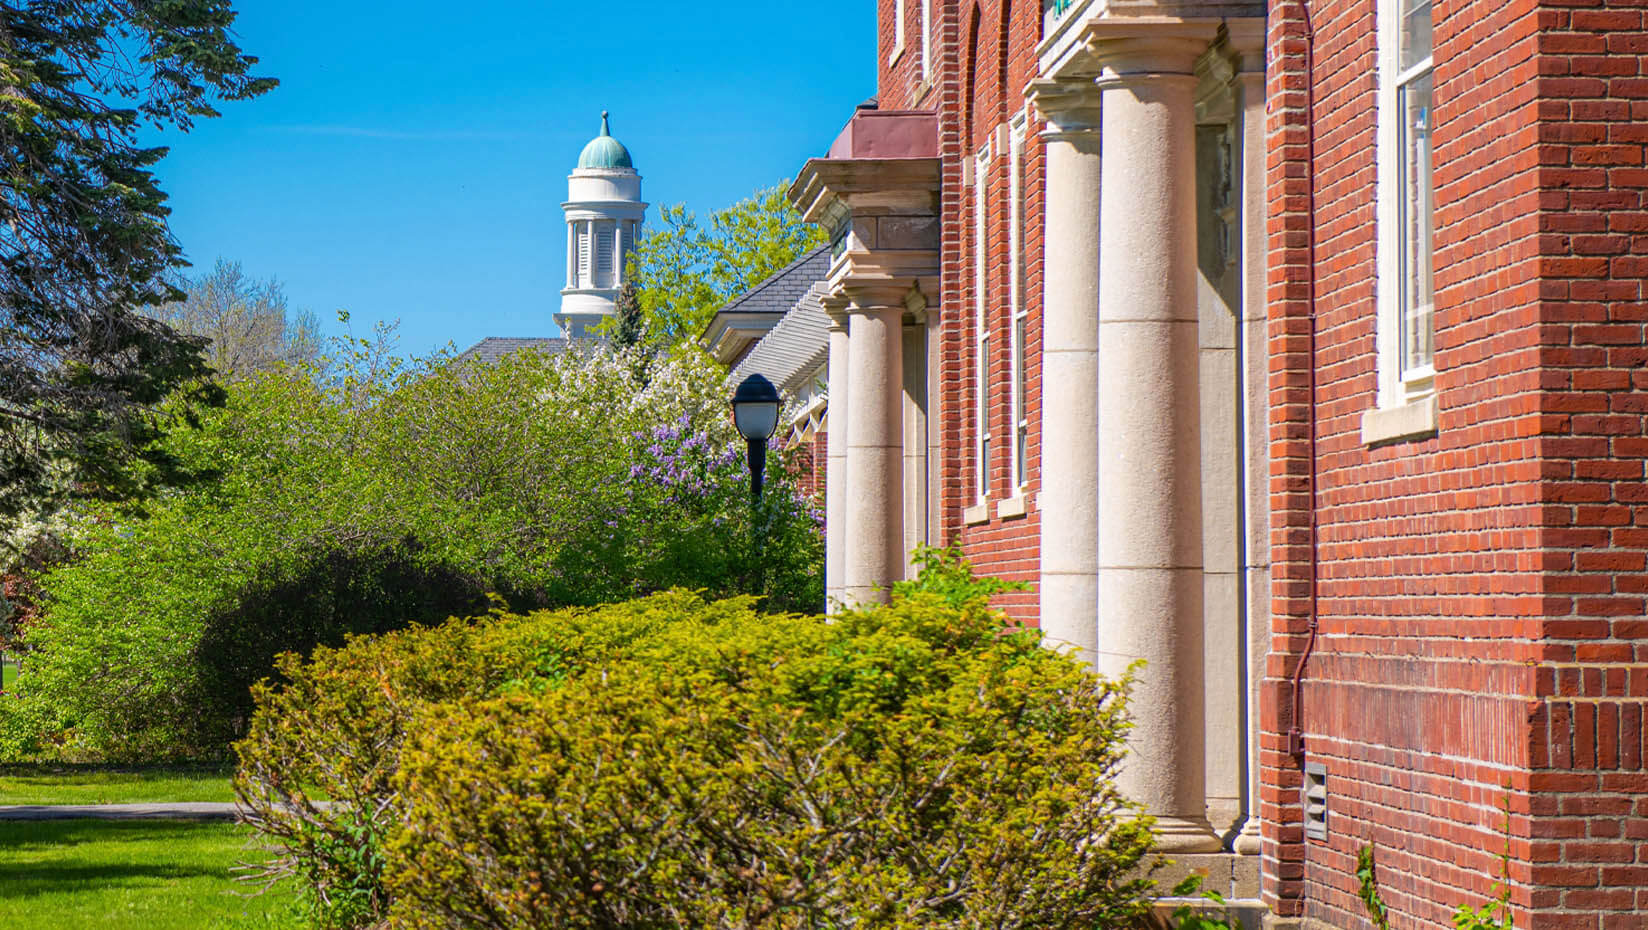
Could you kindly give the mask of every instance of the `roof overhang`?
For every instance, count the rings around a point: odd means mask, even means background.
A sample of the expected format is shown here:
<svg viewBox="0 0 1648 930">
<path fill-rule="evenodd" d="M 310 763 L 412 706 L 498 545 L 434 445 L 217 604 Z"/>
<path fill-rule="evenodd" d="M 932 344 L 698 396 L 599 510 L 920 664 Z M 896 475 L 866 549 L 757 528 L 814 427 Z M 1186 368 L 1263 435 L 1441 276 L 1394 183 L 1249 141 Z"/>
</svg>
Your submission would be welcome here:
<svg viewBox="0 0 1648 930">
<path fill-rule="evenodd" d="M 753 311 L 716 313 L 699 340 L 717 361 L 729 367 L 741 360 L 751 347 L 775 326 L 784 315 L 779 312 Z"/>
</svg>

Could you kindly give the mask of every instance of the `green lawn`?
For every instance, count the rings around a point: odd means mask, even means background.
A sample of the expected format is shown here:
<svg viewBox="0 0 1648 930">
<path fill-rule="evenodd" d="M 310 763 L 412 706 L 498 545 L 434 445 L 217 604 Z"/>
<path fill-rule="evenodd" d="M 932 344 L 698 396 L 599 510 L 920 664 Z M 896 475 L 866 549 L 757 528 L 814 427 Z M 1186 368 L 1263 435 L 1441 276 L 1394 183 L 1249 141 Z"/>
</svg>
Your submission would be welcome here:
<svg viewBox="0 0 1648 930">
<path fill-rule="evenodd" d="M 101 930 L 297 930 L 302 927 L 287 893 L 248 897 L 246 887 L 232 880 L 229 866 L 257 856 L 247 845 L 245 829 L 231 825 L 172 822 L 106 822 L 104 821 L 0 822 L 0 926 L 48 930 L 95 928 Z"/>
<path fill-rule="evenodd" d="M 5 660 L 0 660 L 0 689 L 9 692 L 12 688 L 16 680 L 17 674 L 17 668 L 10 659 Z"/>
<path fill-rule="evenodd" d="M 142 768 L 125 770 L 87 766 L 18 767 L 0 766 L 0 805 L 131 803 L 150 802 L 231 802 L 234 798 L 228 768 Z"/>
</svg>

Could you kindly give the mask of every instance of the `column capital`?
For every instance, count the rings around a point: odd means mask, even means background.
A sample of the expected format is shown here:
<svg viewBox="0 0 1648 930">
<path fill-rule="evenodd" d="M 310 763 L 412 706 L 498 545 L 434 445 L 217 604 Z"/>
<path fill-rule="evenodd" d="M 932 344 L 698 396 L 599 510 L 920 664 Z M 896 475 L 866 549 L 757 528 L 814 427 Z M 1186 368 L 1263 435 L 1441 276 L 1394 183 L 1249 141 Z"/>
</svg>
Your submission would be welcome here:
<svg viewBox="0 0 1648 930">
<path fill-rule="evenodd" d="M 1123 85 L 1140 78 L 1193 74 L 1196 60 L 1221 35 L 1221 18 L 1185 18 L 1163 15 L 1094 15 L 1070 27 L 1056 48 L 1047 48 L 1042 55 L 1042 75 L 1046 78 L 1095 80 L 1102 86 Z"/>
<path fill-rule="evenodd" d="M 1090 65 L 1098 69 L 1097 84 L 1100 88 L 1126 86 L 1140 81 L 1169 79 L 1196 80 L 1196 64 L 1208 49 L 1215 34 L 1200 24 L 1182 24 L 1172 28 L 1163 28 L 1159 31 L 1149 30 L 1114 29 L 1096 30 L 1090 35 L 1087 47 Z"/>
<path fill-rule="evenodd" d="M 1100 131 L 1101 117 L 1101 92 L 1091 78 L 1066 79 L 1038 78 L 1031 81 L 1024 92 L 1036 110 L 1048 123 L 1048 129 L 1041 133 L 1042 139 L 1051 140 L 1090 135 L 1096 137 Z"/>
<path fill-rule="evenodd" d="M 845 332 L 848 324 L 848 315 L 851 301 L 845 294 L 827 294 L 819 297 L 819 303 L 830 321 L 829 330 L 833 332 Z"/>
<path fill-rule="evenodd" d="M 917 289 L 907 282 L 877 282 L 873 283 L 847 283 L 839 290 L 849 303 L 846 309 L 848 313 L 874 313 L 891 308 L 904 311 L 907 307 L 909 293 Z"/>
<path fill-rule="evenodd" d="M 1266 40 L 1267 36 L 1265 19 L 1261 17 L 1232 18 L 1226 22 L 1224 43 L 1235 60 L 1237 72 L 1242 75 L 1256 74 L 1262 78 L 1265 68 Z"/>
</svg>

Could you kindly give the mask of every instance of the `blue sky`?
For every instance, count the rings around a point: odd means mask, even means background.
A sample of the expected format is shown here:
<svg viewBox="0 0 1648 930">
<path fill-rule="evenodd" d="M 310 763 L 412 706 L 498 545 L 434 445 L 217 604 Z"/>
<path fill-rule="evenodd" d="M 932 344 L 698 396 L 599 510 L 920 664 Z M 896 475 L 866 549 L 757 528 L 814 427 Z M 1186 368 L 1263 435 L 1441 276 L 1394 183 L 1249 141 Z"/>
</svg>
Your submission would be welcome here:
<svg viewBox="0 0 1648 930">
<path fill-rule="evenodd" d="M 173 231 L 200 272 L 219 257 L 241 261 L 249 274 L 283 281 L 292 306 L 314 311 L 333 333 L 337 308 L 348 308 L 359 333 L 376 320 L 401 320 L 401 350 L 420 355 L 451 341 L 461 349 L 485 336 L 549 335 L 564 277 L 566 176 L 609 108 L 614 134 L 631 149 L 651 204 L 683 202 L 703 214 L 794 174 L 806 158 L 822 154 L 857 103 L 875 92 L 874 0 L 804 4 L 753 0 L 589 2 L 482 0 L 465 4 L 412 0 L 392 4 L 319 0 L 239 0 L 238 38 L 283 85 L 263 98 L 222 106 L 224 116 L 165 139 L 174 149 L 158 170 L 171 199 Z"/>
</svg>

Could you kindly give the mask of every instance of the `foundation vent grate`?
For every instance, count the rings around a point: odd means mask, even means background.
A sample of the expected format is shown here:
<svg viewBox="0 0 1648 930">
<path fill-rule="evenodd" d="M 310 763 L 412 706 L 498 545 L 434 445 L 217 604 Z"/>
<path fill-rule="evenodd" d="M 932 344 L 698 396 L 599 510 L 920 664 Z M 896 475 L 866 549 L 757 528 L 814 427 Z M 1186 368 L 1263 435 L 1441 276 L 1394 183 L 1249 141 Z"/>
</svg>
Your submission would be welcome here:
<svg viewBox="0 0 1648 930">
<path fill-rule="evenodd" d="M 1321 763 L 1307 763 L 1304 768 L 1304 779 L 1301 790 L 1304 821 L 1305 838 L 1324 841 L 1328 839 L 1328 803 L 1327 774 L 1325 765 Z"/>
</svg>

